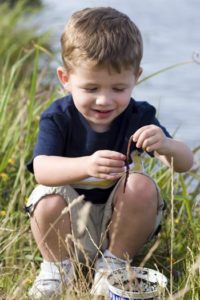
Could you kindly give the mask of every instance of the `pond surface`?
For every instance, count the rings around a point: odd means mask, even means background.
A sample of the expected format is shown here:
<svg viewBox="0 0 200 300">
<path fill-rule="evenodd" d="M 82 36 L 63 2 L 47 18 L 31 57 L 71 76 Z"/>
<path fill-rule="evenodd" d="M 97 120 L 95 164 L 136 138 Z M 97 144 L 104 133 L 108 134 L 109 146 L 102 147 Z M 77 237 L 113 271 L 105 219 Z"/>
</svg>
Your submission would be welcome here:
<svg viewBox="0 0 200 300">
<path fill-rule="evenodd" d="M 69 16 L 75 11 L 82 8 L 96 6 L 111 6 L 122 11 L 130 16 L 140 29 L 142 33 L 144 42 L 144 56 L 142 61 L 143 73 L 142 78 L 147 76 L 161 69 L 177 63 L 191 61 L 192 55 L 194 51 L 200 51 L 200 0 L 127 0 L 121 1 L 115 0 L 69 0 L 43 0 L 44 9 L 35 16 L 33 22 L 38 25 L 42 31 L 49 30 L 52 34 L 52 44 L 56 52 L 60 46 L 60 35 Z M 176 138 L 181 139 L 193 147 L 200 145 L 200 64 L 190 63 L 160 74 L 142 83 L 135 88 L 133 95 L 137 100 L 147 100 L 157 108 L 158 112 L 158 116 L 162 124 L 167 127 L 171 134 L 175 134 Z M 57 62 L 55 62 L 55 70 L 57 66 Z"/>
</svg>

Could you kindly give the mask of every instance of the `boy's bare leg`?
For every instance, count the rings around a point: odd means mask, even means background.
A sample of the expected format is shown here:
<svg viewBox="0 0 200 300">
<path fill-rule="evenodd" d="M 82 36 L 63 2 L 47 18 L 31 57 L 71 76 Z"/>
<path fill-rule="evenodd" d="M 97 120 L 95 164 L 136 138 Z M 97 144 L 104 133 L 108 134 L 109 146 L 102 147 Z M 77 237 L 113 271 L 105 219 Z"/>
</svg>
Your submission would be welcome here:
<svg viewBox="0 0 200 300">
<path fill-rule="evenodd" d="M 125 193 L 123 193 L 123 180 L 116 192 L 114 202 L 114 210 L 110 230 L 109 232 L 110 242 L 109 250 L 117 257 L 124 259 L 128 256 L 132 258 L 145 243 L 150 235 L 153 231 L 155 224 L 158 202 L 158 197 L 156 187 L 152 180 L 146 176 L 138 173 L 134 173 L 129 175 Z"/>
<path fill-rule="evenodd" d="M 65 242 L 67 233 L 71 233 L 71 229 L 70 218 L 69 213 L 65 214 L 61 217 L 62 210 L 66 207 L 66 203 L 63 198 L 59 195 L 47 195 L 40 201 L 38 203 L 31 218 L 31 227 L 33 235 L 41 253 L 44 259 L 48 261 L 62 261 L 70 256 Z"/>
</svg>

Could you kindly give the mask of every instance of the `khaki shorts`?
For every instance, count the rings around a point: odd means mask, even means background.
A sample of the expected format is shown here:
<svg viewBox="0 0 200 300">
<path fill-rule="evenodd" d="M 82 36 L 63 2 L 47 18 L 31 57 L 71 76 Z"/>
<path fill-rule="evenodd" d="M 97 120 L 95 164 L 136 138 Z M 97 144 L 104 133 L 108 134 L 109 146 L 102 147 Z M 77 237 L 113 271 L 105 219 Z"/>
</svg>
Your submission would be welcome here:
<svg viewBox="0 0 200 300">
<path fill-rule="evenodd" d="M 108 236 L 107 238 L 108 225 L 111 219 L 113 208 L 113 201 L 115 192 L 123 177 L 118 182 L 114 188 L 105 204 L 94 204 L 85 200 L 69 185 L 57 187 L 51 187 L 39 185 L 34 189 L 30 196 L 26 205 L 26 210 L 29 214 L 31 216 L 38 202 L 45 196 L 53 194 L 58 194 L 63 197 L 68 205 L 71 221 L 73 242 L 75 241 L 76 254 L 78 261 L 85 261 L 86 256 L 92 260 L 96 258 L 99 254 L 108 248 Z M 151 240 L 154 235 L 159 231 L 164 206 L 164 202 L 160 196 L 159 190 L 155 182 L 153 181 L 156 186 L 158 198 L 158 203 L 157 216 L 154 229 L 147 242 Z M 144 173 L 143 176 L 148 176 L 152 181 L 153 179 Z"/>
</svg>

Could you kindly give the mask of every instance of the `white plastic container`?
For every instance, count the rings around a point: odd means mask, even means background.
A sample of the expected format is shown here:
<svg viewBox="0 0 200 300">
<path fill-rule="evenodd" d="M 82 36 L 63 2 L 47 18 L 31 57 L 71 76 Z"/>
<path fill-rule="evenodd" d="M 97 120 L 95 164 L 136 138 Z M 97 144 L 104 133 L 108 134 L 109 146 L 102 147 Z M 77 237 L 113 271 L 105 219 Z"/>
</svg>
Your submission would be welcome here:
<svg viewBox="0 0 200 300">
<path fill-rule="evenodd" d="M 152 269 L 137 267 L 129 267 L 128 269 L 124 268 L 118 269 L 112 272 L 108 277 L 107 282 L 108 282 L 109 300 L 144 300 L 142 299 L 149 300 L 158 300 L 165 299 L 164 295 L 167 284 L 167 279 L 164 275 L 159 272 Z"/>
</svg>

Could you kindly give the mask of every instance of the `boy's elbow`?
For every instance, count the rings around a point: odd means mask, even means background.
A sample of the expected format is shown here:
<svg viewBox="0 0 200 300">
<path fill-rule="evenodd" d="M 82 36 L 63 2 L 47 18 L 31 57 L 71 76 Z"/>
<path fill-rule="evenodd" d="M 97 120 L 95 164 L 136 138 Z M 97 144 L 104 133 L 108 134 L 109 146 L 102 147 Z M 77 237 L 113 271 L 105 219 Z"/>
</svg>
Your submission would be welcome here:
<svg viewBox="0 0 200 300">
<path fill-rule="evenodd" d="M 193 167 L 194 161 L 194 157 L 192 153 L 191 158 L 189 162 L 189 166 L 188 170 L 189 170 Z"/>
<path fill-rule="evenodd" d="M 188 163 L 187 170 L 185 171 L 189 171 L 193 166 L 194 162 L 194 157 L 192 153 L 190 159 L 188 159 Z"/>
<path fill-rule="evenodd" d="M 38 156 L 34 158 L 33 163 L 34 176 L 37 183 L 40 184 L 44 185 L 48 185 L 45 179 L 45 177 L 42 170 L 43 170 L 43 158 L 42 156 Z"/>
<path fill-rule="evenodd" d="M 35 181 L 38 183 L 36 184 L 46 185 L 42 176 L 41 177 L 41 173 L 40 175 L 37 171 L 34 171 L 34 175 Z"/>
<path fill-rule="evenodd" d="M 194 156 L 192 152 L 193 151 L 191 151 L 187 161 L 187 170 L 185 171 L 189 171 L 193 166 L 194 162 Z"/>
<path fill-rule="evenodd" d="M 182 164 L 175 166 L 174 165 L 174 170 L 177 172 L 181 173 L 189 171 L 193 166 L 194 162 L 194 158 L 192 152 L 191 154 L 188 158 L 188 159 L 183 162 Z"/>
</svg>

